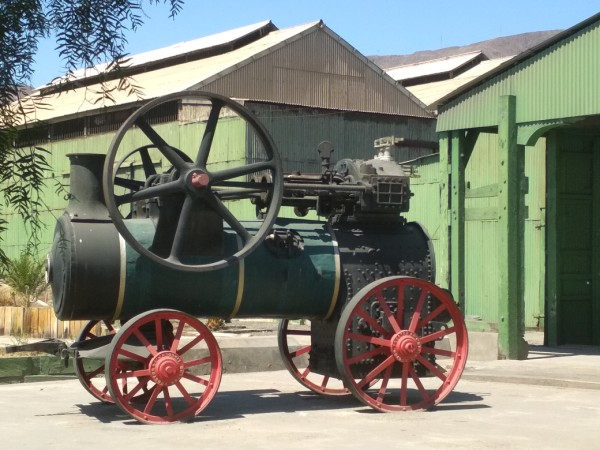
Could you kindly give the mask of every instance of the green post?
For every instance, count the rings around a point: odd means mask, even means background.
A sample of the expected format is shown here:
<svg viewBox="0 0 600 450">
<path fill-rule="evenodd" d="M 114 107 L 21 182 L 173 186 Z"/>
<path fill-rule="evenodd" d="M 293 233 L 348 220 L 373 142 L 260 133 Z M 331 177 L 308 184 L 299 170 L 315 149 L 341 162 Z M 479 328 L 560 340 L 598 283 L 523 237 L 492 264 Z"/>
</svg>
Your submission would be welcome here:
<svg viewBox="0 0 600 450">
<path fill-rule="evenodd" d="M 546 218 L 546 295 L 545 318 L 545 345 L 557 346 L 559 341 L 558 316 L 558 299 L 560 286 L 559 285 L 558 254 L 559 250 L 558 243 L 558 217 L 557 213 L 558 209 L 558 198 L 557 189 L 558 177 L 557 173 L 558 157 L 557 139 L 556 132 L 552 132 L 547 136 L 546 161 L 547 205 Z"/>
<path fill-rule="evenodd" d="M 523 269 L 522 244 L 524 237 L 522 222 L 522 199 L 524 198 L 522 185 L 524 161 L 524 151 L 517 146 L 516 96 L 501 96 L 500 103 L 498 135 L 499 143 L 499 164 L 498 227 L 499 231 L 498 248 L 499 290 L 499 357 L 510 359 L 527 359 L 528 345 L 523 339 L 524 331 Z"/>
<path fill-rule="evenodd" d="M 592 189 L 593 193 L 592 197 L 593 205 L 593 221 L 592 225 L 593 229 L 592 244 L 594 249 L 593 253 L 592 270 L 592 309 L 593 313 L 592 324 L 592 341 L 593 345 L 600 345 L 600 205 L 600 138 L 596 138 L 592 149 L 593 153 L 593 182 Z"/>
<path fill-rule="evenodd" d="M 441 224 L 444 228 L 443 232 L 439 234 L 440 243 L 438 247 L 440 255 L 436 255 L 437 276 L 436 283 L 443 287 L 448 288 L 450 284 L 449 274 L 450 270 L 450 261 L 449 257 L 450 253 L 450 203 L 449 199 L 450 181 L 449 177 L 451 172 L 450 167 L 450 138 L 448 132 L 440 133 L 439 142 L 440 171 L 439 175 L 440 187 L 440 199 L 439 210 L 441 213 Z"/>
<path fill-rule="evenodd" d="M 450 246 L 451 266 L 450 264 L 451 280 L 451 290 L 455 300 L 464 312 L 465 304 L 465 169 L 468 157 L 465 153 L 464 131 L 452 131 L 451 136 L 451 213 L 450 221 L 451 227 Z"/>
</svg>

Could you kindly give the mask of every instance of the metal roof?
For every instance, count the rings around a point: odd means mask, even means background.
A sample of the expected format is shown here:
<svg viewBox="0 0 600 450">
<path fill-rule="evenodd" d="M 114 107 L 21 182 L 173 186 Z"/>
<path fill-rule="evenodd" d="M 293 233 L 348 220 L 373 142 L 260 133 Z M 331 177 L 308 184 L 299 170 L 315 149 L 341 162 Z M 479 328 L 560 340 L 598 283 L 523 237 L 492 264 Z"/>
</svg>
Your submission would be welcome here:
<svg viewBox="0 0 600 450">
<path fill-rule="evenodd" d="M 462 86 L 484 75 L 514 57 L 510 56 L 504 58 L 482 61 L 472 68 L 462 73 L 451 79 L 413 85 L 406 87 L 409 91 L 425 104 L 429 106 L 435 107 L 438 100 L 457 90 Z"/>
<path fill-rule="evenodd" d="M 481 51 L 477 51 L 426 61 L 394 67 L 386 70 L 387 74 L 397 81 L 402 81 L 410 79 L 425 77 L 434 75 L 447 74 L 452 77 L 451 73 L 472 62 L 483 55 Z"/>
<path fill-rule="evenodd" d="M 516 122 L 520 124 L 549 123 L 565 119 L 597 115 L 600 110 L 600 85 L 597 81 L 600 61 L 600 13 L 582 22 L 501 64 L 494 69 L 457 89 L 437 101 L 439 112 L 437 127 L 438 132 L 452 130 L 492 127 L 497 126 L 499 102 L 503 96 L 510 95 L 517 98 Z M 527 140 L 524 133 L 522 139 Z"/>
<path fill-rule="evenodd" d="M 98 102 L 98 94 L 99 84 L 78 88 L 43 96 L 44 107 L 35 107 L 27 117 L 28 122 L 37 121 L 51 121 L 58 118 L 64 119 L 97 110 L 102 107 L 110 107 L 135 104 L 143 100 L 148 100 L 164 95 L 189 89 L 203 81 L 216 76 L 228 70 L 234 70 L 246 61 L 290 38 L 319 24 L 319 21 L 272 32 L 263 38 L 232 51 L 201 59 L 136 74 L 130 77 L 130 82 L 142 88 L 142 97 L 138 98 L 127 90 L 117 89 L 120 80 L 105 82 L 105 88 L 111 91 L 111 100 L 102 101 Z M 34 91 L 31 97 L 22 99 L 25 108 L 33 106 L 36 101 L 40 102 L 39 91 Z M 167 54 L 157 49 L 156 54 Z"/>
<path fill-rule="evenodd" d="M 258 23 L 203 37 L 189 41 L 180 42 L 173 45 L 158 49 L 152 50 L 127 57 L 127 61 L 126 68 L 130 69 L 150 63 L 163 62 L 172 58 L 187 55 L 191 55 L 201 51 L 234 43 L 261 30 L 269 31 L 277 29 L 271 21 L 263 21 Z M 54 85 L 58 85 L 65 81 L 72 81 L 95 76 L 105 71 L 109 65 L 108 63 L 103 63 L 90 68 L 80 69 L 56 79 L 44 86 L 36 89 L 41 89 L 47 86 Z"/>
<path fill-rule="evenodd" d="M 497 75 L 507 71 L 511 68 L 528 59 L 533 58 L 540 53 L 547 49 L 584 29 L 600 20 L 600 12 L 566 30 L 560 32 L 548 39 L 506 61 L 487 73 L 486 75 L 467 83 L 457 90 L 440 99 L 437 106 L 440 107 L 451 102 L 456 98 L 467 92 L 476 86 L 484 83 L 491 78 Z"/>
<path fill-rule="evenodd" d="M 54 122 L 90 114 L 102 108 L 124 108 L 134 106 L 140 102 L 171 93 L 201 88 L 209 83 L 237 71 L 318 30 L 322 30 L 348 51 L 342 60 L 336 61 L 347 66 L 349 59 L 362 66 L 362 78 L 372 80 L 374 76 L 379 78 L 377 86 L 363 86 L 360 94 L 369 98 L 379 96 L 387 102 L 384 106 L 366 107 L 365 111 L 399 114 L 422 117 L 430 117 L 424 110 L 422 104 L 403 87 L 394 85 L 394 81 L 379 68 L 324 25 L 322 21 L 318 21 L 279 30 L 270 22 L 264 22 L 154 51 L 132 56 L 132 63 L 137 67 L 159 60 L 168 60 L 174 56 L 205 49 L 212 49 L 216 45 L 234 42 L 262 29 L 267 31 L 256 38 L 244 40 L 242 44 L 217 52 L 204 52 L 206 56 L 199 59 L 181 60 L 132 72 L 128 82 L 141 88 L 141 96 L 132 95 L 127 89 L 118 89 L 119 80 L 105 82 L 104 87 L 109 90 L 111 98 L 99 101 L 98 91 L 101 87 L 98 83 L 67 90 L 51 87 L 46 91 L 58 91 L 40 96 L 45 90 L 38 90 L 20 101 L 28 112 L 26 122 L 43 121 Z M 296 56 L 296 66 L 315 64 L 315 52 L 325 52 L 307 44 L 305 53 Z M 271 101 L 269 97 L 262 98 L 245 96 L 244 92 L 230 93 L 223 94 L 243 99 Z M 79 79 L 78 83 L 89 84 L 90 80 L 97 81 L 94 74 Z M 325 73 L 333 70 L 328 65 L 319 64 L 319 70 Z M 362 104 L 348 104 L 349 110 L 362 110 Z M 329 107 L 326 101 L 321 104 L 312 104 L 306 106 Z M 267 80 L 249 82 L 245 81 L 245 85 L 269 82 Z M 313 72 L 300 69 L 304 77 Z M 403 104 L 392 108 L 391 101 Z M 280 96 L 276 101 L 287 101 Z M 42 106 L 36 106 L 36 102 L 43 102 Z M 390 97 L 390 87 L 394 92 Z M 330 76 L 337 75 L 331 72 Z"/>
</svg>

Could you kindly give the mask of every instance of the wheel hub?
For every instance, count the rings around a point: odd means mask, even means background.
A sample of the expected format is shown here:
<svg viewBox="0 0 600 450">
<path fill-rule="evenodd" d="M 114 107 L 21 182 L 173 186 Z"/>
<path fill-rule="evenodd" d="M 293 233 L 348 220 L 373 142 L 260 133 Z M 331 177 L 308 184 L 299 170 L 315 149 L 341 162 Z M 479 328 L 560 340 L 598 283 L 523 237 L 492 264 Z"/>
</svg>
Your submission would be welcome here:
<svg viewBox="0 0 600 450">
<path fill-rule="evenodd" d="M 414 360 L 418 354 L 420 354 L 422 347 L 419 337 L 414 333 L 407 330 L 403 330 L 396 334 L 392 339 L 391 351 L 396 359 L 401 362 L 409 362 Z"/>
<path fill-rule="evenodd" d="M 210 179 L 209 175 L 203 172 L 196 171 L 198 172 L 193 172 L 191 176 L 191 184 L 197 189 L 201 189 L 205 188 L 209 185 L 210 181 Z"/>
<path fill-rule="evenodd" d="M 150 369 L 151 379 L 157 384 L 163 386 L 168 386 L 174 384 L 181 379 L 185 371 L 185 367 L 183 359 L 177 354 L 169 351 L 165 351 L 156 355 L 150 362 Z"/>
</svg>

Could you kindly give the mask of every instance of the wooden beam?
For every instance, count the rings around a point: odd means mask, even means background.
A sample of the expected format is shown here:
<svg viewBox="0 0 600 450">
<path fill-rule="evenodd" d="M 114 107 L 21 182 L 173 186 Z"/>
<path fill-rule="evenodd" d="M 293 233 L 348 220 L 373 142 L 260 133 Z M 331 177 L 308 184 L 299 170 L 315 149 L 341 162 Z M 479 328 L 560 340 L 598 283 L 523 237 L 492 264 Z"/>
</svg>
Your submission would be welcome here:
<svg viewBox="0 0 600 450">
<path fill-rule="evenodd" d="M 545 314 L 545 344 L 552 346 L 558 345 L 559 339 L 558 316 L 559 281 L 560 281 L 558 266 L 559 249 L 558 244 L 558 218 L 557 214 L 558 206 L 558 145 L 556 132 L 550 132 L 546 140 L 546 155 L 547 160 L 546 165 L 547 200 L 546 221 L 546 291 Z"/>
<path fill-rule="evenodd" d="M 451 280 L 451 291 L 455 299 L 464 311 L 465 301 L 465 192 L 466 188 L 465 181 L 465 170 L 468 158 L 471 152 L 466 149 L 465 134 L 460 130 L 451 132 L 450 148 L 451 158 L 451 213 L 450 222 L 451 226 L 450 241 L 450 250 L 451 262 L 450 266 Z"/>
<path fill-rule="evenodd" d="M 593 183 L 592 187 L 593 221 L 592 227 L 593 231 L 592 241 L 593 249 L 592 253 L 593 257 L 592 266 L 592 309 L 593 313 L 592 324 L 593 333 L 592 338 L 593 345 L 600 345 L 600 138 L 595 138 L 593 148 L 593 167 L 592 169 Z"/>
<path fill-rule="evenodd" d="M 500 97 L 499 125 L 498 130 L 499 152 L 498 227 L 499 318 L 499 356 L 508 359 L 523 359 L 527 357 L 528 347 L 523 338 L 524 334 L 523 263 L 523 251 L 524 229 L 522 221 L 522 211 L 524 195 L 521 181 L 524 176 L 524 150 L 517 145 L 516 97 L 509 95 Z"/>
<path fill-rule="evenodd" d="M 439 177 L 441 189 L 440 190 L 440 199 L 441 225 L 443 229 L 439 236 L 439 243 L 438 248 L 440 254 L 436 255 L 437 274 L 436 283 L 448 289 L 450 285 L 450 279 L 449 275 L 450 271 L 450 213 L 450 175 L 451 171 L 450 167 L 450 138 L 448 132 L 441 132 L 439 138 L 439 146 L 440 168 Z"/>
</svg>

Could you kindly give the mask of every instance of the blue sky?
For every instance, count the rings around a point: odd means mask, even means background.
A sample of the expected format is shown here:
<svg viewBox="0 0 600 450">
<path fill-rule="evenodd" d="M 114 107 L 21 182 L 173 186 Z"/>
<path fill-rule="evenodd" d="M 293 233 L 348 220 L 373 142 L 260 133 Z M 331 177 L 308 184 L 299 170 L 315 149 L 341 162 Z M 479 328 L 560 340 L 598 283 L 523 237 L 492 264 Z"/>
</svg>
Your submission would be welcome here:
<svg viewBox="0 0 600 450">
<path fill-rule="evenodd" d="M 422 1 L 388 0 L 263 0 L 226 0 L 222 1 L 186 0 L 182 12 L 173 19 L 168 19 L 168 7 L 146 5 L 145 10 L 147 17 L 142 28 L 128 35 L 128 54 L 135 54 L 270 19 L 279 29 L 322 19 L 325 24 L 364 55 L 408 54 L 421 50 L 429 50 L 469 44 L 498 37 L 528 32 L 568 28 L 599 12 L 594 0 L 505 0 L 501 1 L 477 0 L 426 0 Z M 64 66 L 54 49 L 56 43 L 50 39 L 40 44 L 32 84 L 37 87 L 64 73 Z"/>
</svg>

